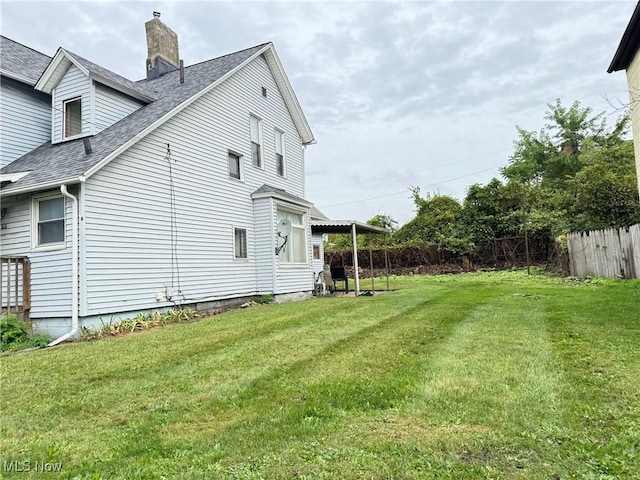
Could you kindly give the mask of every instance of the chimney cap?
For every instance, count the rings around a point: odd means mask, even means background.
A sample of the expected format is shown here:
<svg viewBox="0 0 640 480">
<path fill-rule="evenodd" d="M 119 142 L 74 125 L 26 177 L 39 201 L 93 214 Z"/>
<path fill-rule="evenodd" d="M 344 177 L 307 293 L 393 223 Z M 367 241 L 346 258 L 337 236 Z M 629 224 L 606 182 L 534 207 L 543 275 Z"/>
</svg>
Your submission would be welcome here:
<svg viewBox="0 0 640 480">
<path fill-rule="evenodd" d="M 156 18 L 160 18 L 161 14 L 161 12 L 155 11 L 153 13 L 153 17 Z"/>
</svg>

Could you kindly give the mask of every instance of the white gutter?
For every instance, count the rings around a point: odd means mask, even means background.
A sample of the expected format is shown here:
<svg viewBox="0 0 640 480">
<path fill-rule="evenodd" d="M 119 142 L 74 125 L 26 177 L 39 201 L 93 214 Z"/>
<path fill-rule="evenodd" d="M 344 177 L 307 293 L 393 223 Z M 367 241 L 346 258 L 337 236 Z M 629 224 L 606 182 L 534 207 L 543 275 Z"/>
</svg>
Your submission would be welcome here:
<svg viewBox="0 0 640 480">
<path fill-rule="evenodd" d="M 62 184 L 59 189 L 63 195 L 71 199 L 73 203 L 72 216 L 72 307 L 72 327 L 71 331 L 48 344 L 49 347 L 54 346 L 62 342 L 75 336 L 79 331 L 78 305 L 79 301 L 78 278 L 79 244 L 78 235 L 79 229 L 78 206 L 78 198 L 68 192 L 66 184 Z"/>
</svg>

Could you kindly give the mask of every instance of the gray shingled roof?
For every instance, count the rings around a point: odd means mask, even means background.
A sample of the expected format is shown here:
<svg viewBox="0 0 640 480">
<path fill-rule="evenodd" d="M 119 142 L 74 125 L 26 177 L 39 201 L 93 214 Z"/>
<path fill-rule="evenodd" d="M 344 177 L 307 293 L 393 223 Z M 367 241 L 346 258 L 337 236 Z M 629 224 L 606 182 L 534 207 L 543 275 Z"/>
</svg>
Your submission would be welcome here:
<svg viewBox="0 0 640 480">
<path fill-rule="evenodd" d="M 263 44 L 228 55 L 190 66 L 185 68 L 185 83 L 179 84 L 179 71 L 170 72 L 157 79 L 136 83 L 151 92 L 158 98 L 153 102 L 144 106 L 91 138 L 92 153 L 86 156 L 82 139 L 55 144 L 48 142 L 26 154 L 0 170 L 2 174 L 30 171 L 31 173 L 18 181 L 2 188 L 2 192 L 8 194 L 13 190 L 32 188 L 42 185 L 78 177 L 179 105 L 205 88 L 245 61 L 267 44 Z"/>
<path fill-rule="evenodd" d="M 96 77 L 106 80 L 122 87 L 126 90 L 130 90 L 150 99 L 154 99 L 156 98 L 155 94 L 145 87 L 143 84 L 134 82 L 88 60 L 76 54 L 65 49 L 64 51 Z"/>
<path fill-rule="evenodd" d="M 293 195 L 289 193 L 285 190 L 265 184 L 262 185 L 262 186 L 252 193 L 252 197 L 262 194 L 276 194 L 288 199 L 296 203 L 310 204 L 310 202 L 304 198 Z"/>
<path fill-rule="evenodd" d="M 2 74 L 29 84 L 34 86 L 52 58 L 1 35 L 0 37 L 0 71 Z"/>
</svg>

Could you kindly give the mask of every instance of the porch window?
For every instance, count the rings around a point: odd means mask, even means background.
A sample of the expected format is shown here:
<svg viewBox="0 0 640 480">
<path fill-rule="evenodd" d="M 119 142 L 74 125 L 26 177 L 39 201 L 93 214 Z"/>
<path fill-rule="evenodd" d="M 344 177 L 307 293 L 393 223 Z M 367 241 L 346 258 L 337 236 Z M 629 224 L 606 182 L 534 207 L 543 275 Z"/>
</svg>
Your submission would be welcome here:
<svg viewBox="0 0 640 480">
<path fill-rule="evenodd" d="M 47 197 L 34 198 L 34 247 L 44 247 L 64 245 L 65 235 L 65 220 L 64 222 L 65 204 L 64 197 L 60 196 L 49 196 Z"/>
<path fill-rule="evenodd" d="M 252 161 L 253 165 L 257 167 L 262 168 L 262 121 L 258 118 L 250 115 L 250 129 L 251 141 Z"/>
<path fill-rule="evenodd" d="M 318 245 L 313 245 L 313 259 L 315 260 L 319 260 L 320 258 L 320 246 Z"/>
<path fill-rule="evenodd" d="M 247 259 L 247 230 L 239 228 L 234 228 L 234 258 L 239 259 Z"/>
<path fill-rule="evenodd" d="M 280 263 L 307 264 L 307 240 L 304 214 L 287 210 L 278 209 L 278 220 L 287 219 L 291 222 L 292 228 L 285 246 L 279 253 Z"/>
<path fill-rule="evenodd" d="M 66 138 L 76 136 L 82 134 L 82 109 L 81 98 L 77 98 L 75 99 L 64 101 L 64 137 Z"/>
</svg>

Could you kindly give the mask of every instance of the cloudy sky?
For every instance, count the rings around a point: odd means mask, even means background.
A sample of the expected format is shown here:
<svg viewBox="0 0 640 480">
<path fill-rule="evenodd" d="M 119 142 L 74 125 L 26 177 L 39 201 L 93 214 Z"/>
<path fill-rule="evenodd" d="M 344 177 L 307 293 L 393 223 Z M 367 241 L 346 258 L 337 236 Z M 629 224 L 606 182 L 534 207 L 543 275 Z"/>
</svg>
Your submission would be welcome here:
<svg viewBox="0 0 640 480">
<path fill-rule="evenodd" d="M 627 102 L 625 73 L 605 73 L 635 6 L 635 1 L 529 2 L 515 1 L 316 2 L 48 2 L 2 1 L 0 8 L 2 34 L 49 55 L 63 47 L 131 79 L 144 78 L 146 53 L 144 26 L 154 10 L 162 12 L 162 20 L 179 35 L 180 55 L 188 65 L 272 40 L 318 141 L 307 149 L 307 197 L 331 218 L 365 220 L 377 214 L 389 214 L 401 224 L 415 215 L 409 187 L 419 186 L 423 193 L 448 194 L 462 201 L 470 184 L 488 182 L 508 162 L 516 135 L 516 124 L 530 130 L 540 130 L 547 105 L 559 97 L 566 106 L 576 100 L 615 121 L 619 113 L 610 103 Z"/>
</svg>

